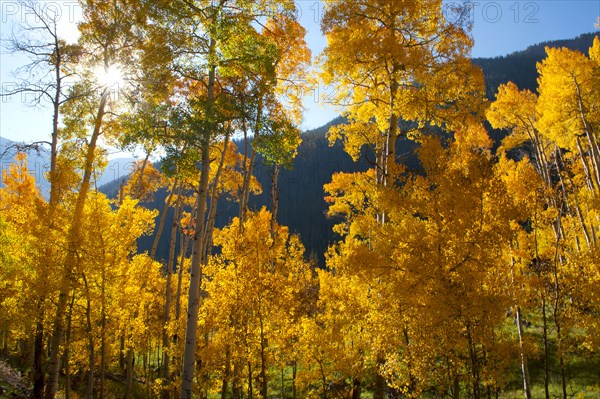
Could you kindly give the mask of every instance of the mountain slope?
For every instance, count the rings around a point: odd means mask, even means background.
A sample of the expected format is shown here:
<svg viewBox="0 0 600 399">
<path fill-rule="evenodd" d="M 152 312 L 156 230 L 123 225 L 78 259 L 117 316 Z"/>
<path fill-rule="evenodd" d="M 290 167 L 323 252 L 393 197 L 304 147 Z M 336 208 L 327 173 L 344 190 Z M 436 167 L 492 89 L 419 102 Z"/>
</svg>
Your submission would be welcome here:
<svg viewBox="0 0 600 399">
<path fill-rule="evenodd" d="M 544 59 L 546 55 L 545 47 L 566 47 L 570 49 L 579 51 L 586 54 L 592 45 L 594 37 L 599 33 L 587 33 L 572 39 L 550 41 L 530 46 L 523 50 L 506 55 L 492 58 L 475 58 L 471 61 L 481 67 L 484 73 L 486 88 L 486 93 L 489 99 L 493 99 L 499 85 L 511 81 L 515 83 L 521 89 L 527 89 L 536 93 L 537 85 L 537 71 L 536 64 Z"/>
<path fill-rule="evenodd" d="M 324 265 L 324 253 L 327 248 L 336 238 L 331 229 L 334 221 L 326 217 L 327 205 L 324 199 L 323 185 L 330 182 L 332 173 L 341 171 L 348 172 L 364 170 L 369 166 L 364 156 L 357 164 L 344 152 L 340 142 L 330 147 L 325 136 L 330 126 L 344 122 L 343 118 L 336 118 L 325 126 L 303 133 L 300 147 L 292 169 L 282 171 L 280 175 L 280 202 L 278 220 L 281 224 L 289 227 L 291 232 L 299 234 L 307 250 L 308 254 L 317 258 L 320 264 Z M 485 77 L 488 96 L 492 100 L 500 83 L 512 81 L 521 87 L 535 91 L 537 84 L 536 64 L 545 57 L 545 46 L 566 47 L 584 52 L 590 47 L 595 35 L 590 33 L 582 35 L 574 39 L 547 42 L 532 46 L 524 50 L 501 57 L 476 59 L 472 61 L 482 67 Z M 250 198 L 250 208 L 255 209 L 270 205 L 270 173 L 268 168 L 259 157 L 256 164 L 255 173 L 263 188 L 263 194 Z M 223 199 L 218 206 L 217 226 L 222 227 L 238 214 L 238 204 Z M 410 157 L 416 145 L 407 139 L 399 139 L 398 144 L 398 154 L 407 154 L 412 167 L 416 167 L 414 157 Z M 169 238 L 167 230 L 161 237 L 158 249 L 158 258 L 167 258 Z M 154 202 L 147 205 L 156 209 L 162 209 L 166 193 L 162 191 L 157 194 Z M 100 189 L 114 196 L 118 193 L 119 182 L 114 182 Z M 153 237 L 144 237 L 141 242 L 141 250 L 149 248 Z M 490 134 L 497 141 L 501 140 L 504 133 L 500 131 L 495 131 Z M 172 223 L 172 209 L 167 216 L 166 227 Z"/>
<path fill-rule="evenodd" d="M 31 174 L 35 177 L 37 185 L 44 197 L 48 198 L 50 189 L 49 183 L 46 178 L 46 174 L 49 170 L 50 166 L 49 152 L 42 148 L 40 150 L 30 149 L 26 151 L 28 158 L 28 168 Z M 100 187 L 116 180 L 126 177 L 130 172 L 134 159 L 132 158 L 116 158 L 109 161 L 107 167 L 95 181 L 95 186 Z M 15 155 L 22 144 L 0 137 L 0 171 L 8 170 L 11 164 L 15 164 Z M 0 174 L 0 187 L 3 187 L 2 175 Z"/>
</svg>

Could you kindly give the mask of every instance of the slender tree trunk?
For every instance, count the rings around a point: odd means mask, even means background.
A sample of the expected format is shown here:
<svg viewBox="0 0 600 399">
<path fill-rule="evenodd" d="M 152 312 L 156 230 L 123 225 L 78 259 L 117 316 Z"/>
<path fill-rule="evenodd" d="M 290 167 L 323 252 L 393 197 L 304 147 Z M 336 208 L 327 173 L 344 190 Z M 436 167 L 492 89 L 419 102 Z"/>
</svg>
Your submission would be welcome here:
<svg viewBox="0 0 600 399">
<path fill-rule="evenodd" d="M 460 399 L 460 382 L 458 376 L 459 375 L 454 375 L 453 381 L 452 394 L 452 399 Z"/>
<path fill-rule="evenodd" d="M 163 320 L 162 343 L 162 362 L 160 366 L 160 375 L 164 385 L 170 377 L 169 367 L 171 355 L 169 352 L 171 340 L 168 333 L 168 324 L 170 320 L 170 312 L 172 291 L 171 286 L 172 274 L 172 267 L 168 261 L 167 269 L 164 310 L 163 311 Z M 169 391 L 165 386 L 161 390 L 161 398 L 169 398 Z"/>
<path fill-rule="evenodd" d="M 546 294 L 542 293 L 542 311 L 543 333 L 544 357 L 544 385 L 545 399 L 550 399 L 549 390 L 549 354 L 548 331 L 548 325 L 546 311 L 546 302 L 545 295 Z"/>
<path fill-rule="evenodd" d="M 54 399 L 58 386 L 60 366 L 60 344 L 64 333 L 63 318 L 67 306 L 68 294 L 71 288 L 71 276 L 77 261 L 76 253 L 79 247 L 81 224 L 85 203 L 89 189 L 96 153 L 97 141 L 101 133 L 101 128 L 110 89 L 105 88 L 100 102 L 95 120 L 94 127 L 85 158 L 84 174 L 76 201 L 68 234 L 69 240 L 69 245 L 62 274 L 56 314 L 54 320 L 52 334 L 50 338 L 49 349 L 50 357 L 48 379 L 45 394 L 45 399 Z"/>
<path fill-rule="evenodd" d="M 145 171 L 150 155 L 151 151 L 149 150 L 148 150 L 145 157 L 143 162 L 142 163 L 139 174 L 136 186 L 135 197 L 135 198 L 139 199 L 141 195 L 141 191 L 143 184 L 143 178 Z"/>
<path fill-rule="evenodd" d="M 327 399 L 328 397 L 328 386 L 323 364 L 323 360 L 322 358 L 320 359 L 316 359 L 317 363 L 318 364 L 321 378 L 322 389 L 322 393 L 321 398 L 323 399 Z M 372 397 L 375 398 L 375 396 Z"/>
<path fill-rule="evenodd" d="M 43 317 L 43 304 L 38 301 L 38 320 L 36 323 L 36 329 L 34 338 L 33 381 L 32 399 L 41 398 L 43 395 L 45 378 L 43 367 L 44 334 Z"/>
<path fill-rule="evenodd" d="M 70 360 L 70 351 L 72 328 L 72 312 L 75 300 L 75 291 L 73 291 L 70 303 L 67 317 L 66 340 L 64 360 L 65 364 L 65 399 L 71 399 L 71 385 Z"/>
<path fill-rule="evenodd" d="M 590 125 L 585 116 L 585 109 L 581 93 L 580 86 L 576 79 L 574 77 L 574 82 L 576 86 L 578 105 L 579 116 L 583 125 L 590 148 L 591 162 L 594 170 L 593 174 L 597 189 L 600 190 L 600 149 L 597 141 L 594 135 L 592 125 Z"/>
<path fill-rule="evenodd" d="M 285 372 L 283 365 L 281 368 L 281 399 L 284 399 L 285 397 L 285 385 L 284 370 Z"/>
<path fill-rule="evenodd" d="M 177 195 L 177 199 L 171 231 L 171 235 L 167 265 L 166 278 L 165 303 L 163 313 L 163 320 L 162 343 L 163 343 L 161 372 L 160 375 L 165 383 L 169 379 L 170 355 L 169 350 L 171 340 L 168 333 L 168 323 L 170 322 L 172 295 L 171 283 L 173 271 L 173 266 L 175 262 L 175 248 L 182 201 L 182 193 L 183 183 L 180 181 Z M 161 398 L 169 399 L 169 390 L 165 388 L 161 390 Z"/>
<path fill-rule="evenodd" d="M 231 353 L 229 345 L 227 345 L 225 351 L 225 366 L 222 383 L 221 392 L 221 399 L 227 399 L 228 388 L 231 370 Z"/>
<path fill-rule="evenodd" d="M 537 132 L 534 127 L 533 134 L 529 134 L 529 138 L 533 143 L 533 147 L 535 151 L 536 165 L 539 173 L 546 184 L 550 187 L 551 183 L 550 176 L 548 172 L 547 163 L 544 156 L 542 147 L 539 138 L 539 134 L 538 136 Z"/>
<path fill-rule="evenodd" d="M 180 395 L 180 399 L 191 399 L 194 374 L 197 326 L 200 302 L 200 292 L 202 265 L 206 260 L 203 256 L 204 252 L 203 244 L 204 240 L 205 221 L 208 190 L 210 154 L 210 141 L 211 129 L 207 127 L 202 139 L 202 162 L 201 173 L 196 202 L 196 228 L 194 236 L 190 280 L 190 287 L 188 295 L 188 303 L 185 344 L 182 371 L 182 379 Z M 212 106 L 214 102 L 216 65 L 210 65 L 209 70 L 207 92 L 208 100 L 207 114 L 212 116 Z M 214 57 L 216 41 L 211 37 L 209 53 Z"/>
<path fill-rule="evenodd" d="M 195 356 L 197 337 L 197 330 L 200 301 L 200 293 L 202 266 L 204 248 L 202 244 L 204 240 L 202 236 L 204 229 L 208 183 L 208 170 L 209 156 L 208 145 L 204 145 L 201 177 L 198 189 L 196 204 L 196 231 L 193 240 L 193 245 L 190 278 L 190 286 L 188 294 L 188 303 L 185 344 L 184 351 L 180 399 L 191 399 L 196 357 Z"/>
<path fill-rule="evenodd" d="M 383 144 L 381 144 L 381 148 L 376 148 L 375 151 L 376 162 L 375 166 L 376 182 L 377 187 L 380 187 L 383 183 L 383 178 L 384 174 L 383 171 L 384 157 L 384 153 Z M 376 217 L 377 223 L 382 223 L 382 216 L 378 210 Z"/>
<path fill-rule="evenodd" d="M 272 201 L 272 213 L 271 224 L 270 228 L 271 236 L 273 236 L 277 225 L 277 217 L 279 200 L 278 177 L 281 169 L 281 165 L 274 165 L 274 169 L 272 177 L 271 195 Z"/>
<path fill-rule="evenodd" d="M 297 368 L 297 364 L 295 360 L 292 365 L 292 399 L 297 399 L 296 382 Z"/>
<path fill-rule="evenodd" d="M 519 341 L 519 349 L 521 365 L 522 379 L 524 391 L 526 399 L 531 399 L 531 392 L 530 381 L 527 357 L 525 353 L 523 334 L 521 309 L 519 305 L 515 304 L 515 319 Z M 510 269 L 512 288 L 512 294 L 515 301 L 517 303 L 519 295 L 516 290 L 516 284 L 514 275 L 515 273 L 515 259 L 511 255 L 511 269 Z M 513 247 L 511 243 L 511 249 Z"/>
<path fill-rule="evenodd" d="M 468 341 L 469 353 L 471 364 L 471 372 L 473 395 L 473 399 L 481 399 L 480 386 L 479 367 L 477 355 L 476 350 L 470 330 L 470 326 L 468 324 L 467 329 L 467 337 Z"/>
<path fill-rule="evenodd" d="M 181 233 L 182 238 L 183 236 L 183 243 L 180 249 L 180 261 L 178 267 L 177 288 L 175 296 L 175 320 L 179 321 L 181 314 L 181 300 L 182 288 L 183 268 L 185 257 L 190 240 L 189 235 Z M 180 337 L 177 333 L 173 337 L 173 342 L 174 346 L 178 346 L 179 341 Z M 176 369 L 173 374 L 180 377 L 180 369 Z M 192 214 L 194 214 L 196 210 L 192 210 Z"/>
<path fill-rule="evenodd" d="M 126 370 L 125 348 L 125 337 L 123 333 L 120 337 L 120 341 L 119 360 L 119 366 L 122 372 L 125 372 Z"/>
<path fill-rule="evenodd" d="M 406 347 L 407 361 L 407 365 L 409 381 L 409 393 L 416 391 L 416 380 L 414 376 L 413 372 L 412 349 L 411 338 L 410 340 L 408 324 L 406 322 L 403 329 L 403 333 Z"/>
<path fill-rule="evenodd" d="M 377 166 L 381 169 L 381 180 L 378 182 L 380 186 L 386 187 L 388 182 L 387 180 L 389 171 L 389 164 L 395 162 L 395 150 L 398 133 L 398 117 L 396 109 L 395 111 L 396 96 L 399 88 L 399 84 L 395 76 L 395 74 L 398 69 L 397 65 L 394 64 L 392 68 L 392 74 L 390 82 L 389 108 L 390 112 L 389 117 L 389 125 L 383 145 L 382 158 L 381 165 Z M 385 224 L 385 215 L 381 214 L 381 222 Z"/>
<path fill-rule="evenodd" d="M 169 270 L 167 273 L 167 287 L 165 295 L 165 307 L 163 316 L 162 349 L 162 363 L 160 369 L 160 376 L 164 384 L 166 383 L 170 375 L 169 370 L 170 356 L 169 350 L 171 341 L 168 333 L 167 326 L 171 318 L 170 314 L 171 302 L 171 289 L 169 288 L 171 285 L 171 276 L 174 274 Z M 160 397 L 164 399 L 169 399 L 169 390 L 165 387 L 161 389 Z"/>
<path fill-rule="evenodd" d="M 560 373 L 561 377 L 562 399 L 567 399 L 568 397 L 567 393 L 566 378 L 566 369 L 564 361 L 564 357 L 562 353 L 559 356 Z"/>
<path fill-rule="evenodd" d="M 62 82 L 63 78 L 62 73 L 63 62 L 62 53 L 62 49 L 58 35 L 55 30 L 52 34 L 54 41 L 55 58 L 54 71 L 54 78 L 56 84 L 53 101 L 53 110 L 52 133 L 50 159 L 50 171 L 49 175 L 50 189 L 50 197 L 49 201 L 50 207 L 50 223 L 52 223 L 52 214 L 58 201 L 58 186 L 56 173 L 58 150 L 58 143 L 59 123 L 62 89 Z M 54 27 L 56 30 L 56 23 Z"/>
<path fill-rule="evenodd" d="M 559 282 L 558 267 L 561 258 L 558 252 L 559 236 L 556 240 L 555 258 L 553 263 L 554 285 L 554 298 L 553 313 L 554 323 L 556 327 L 556 337 L 560 367 L 561 382 L 563 399 L 567 399 L 565 370 L 564 363 L 564 358 L 562 352 L 562 336 L 560 314 L 560 305 L 561 287 Z"/>
<path fill-rule="evenodd" d="M 247 171 L 246 170 L 247 175 L 244 180 L 243 195 L 243 202 L 240 206 L 241 209 L 240 214 L 241 220 L 245 221 L 249 206 L 250 183 L 255 163 L 256 153 L 252 148 L 251 150 L 252 152 L 250 158 L 250 162 Z"/>
<path fill-rule="evenodd" d="M 52 133 L 51 140 L 49 182 L 50 184 L 50 190 L 48 212 L 49 227 L 52 229 L 54 225 L 54 214 L 59 201 L 59 196 L 57 176 L 57 168 L 59 123 L 63 76 L 62 75 L 62 49 L 57 32 L 53 31 L 51 34 L 54 40 L 54 54 L 55 58 L 54 71 L 56 85 L 52 102 L 53 106 Z M 44 390 L 45 386 L 43 366 L 40 362 L 43 358 L 44 354 L 43 337 L 43 324 L 40 324 L 41 330 L 36 331 L 36 343 L 34 347 L 34 385 L 32 394 L 36 399 L 44 397 Z M 53 385 L 50 389 L 53 398 L 58 382 L 58 370 L 55 369 L 60 366 L 59 353 L 53 354 L 52 351 L 58 352 L 61 336 L 55 330 L 51 336 L 50 355 L 50 375 L 48 379 L 48 383 Z M 63 317 L 60 313 L 55 318 L 55 326 L 58 318 Z M 51 257 L 47 257 L 47 261 L 50 261 Z M 53 25 L 46 25 L 47 28 Z M 54 27 L 56 30 L 56 23 Z"/>
<path fill-rule="evenodd" d="M 241 221 L 240 225 L 242 225 L 245 220 L 248 209 L 249 196 L 250 188 L 250 184 L 253 172 L 255 161 L 256 152 L 253 147 L 248 144 L 249 140 L 247 136 L 246 131 L 244 131 L 245 152 L 244 161 L 244 171 L 243 169 L 244 177 L 242 189 L 240 196 L 240 201 L 239 216 Z M 248 151 L 251 152 L 249 161 L 246 165 L 246 160 L 248 156 Z M 256 140 L 256 130 L 254 140 Z"/>
<path fill-rule="evenodd" d="M 157 248 L 164 229 L 164 224 L 166 219 L 166 215 L 168 210 L 171 205 L 175 190 L 178 184 L 178 179 L 175 179 L 171 188 L 169 195 L 166 200 L 161 213 L 160 217 L 159 222 L 155 231 L 155 235 L 151 249 L 150 253 L 150 257 L 154 259 L 156 254 Z"/>
<path fill-rule="evenodd" d="M 576 214 L 580 223 L 581 227 L 588 249 L 596 245 L 596 241 L 593 228 L 590 229 L 592 233 L 591 237 L 582 213 L 579 203 L 576 196 L 573 196 L 573 203 L 570 207 L 567 198 L 567 189 L 565 184 L 565 180 L 569 181 L 570 186 L 573 190 L 577 189 L 574 183 L 567 173 L 563 179 L 562 169 L 557 161 L 556 163 L 561 186 L 561 190 L 564 203 L 567 207 L 568 211 L 574 208 Z M 576 242 L 578 253 L 580 250 L 578 241 Z M 556 201 L 551 201 L 551 204 L 556 207 Z M 557 150 L 558 158 L 560 154 Z M 589 186 L 591 190 L 593 188 Z"/>
<path fill-rule="evenodd" d="M 248 361 L 248 399 L 253 399 L 253 377 L 252 366 L 250 361 Z"/>
<path fill-rule="evenodd" d="M 102 289 L 101 322 L 100 363 L 99 388 L 99 398 L 104 399 L 106 366 L 106 305 L 105 290 L 104 281 L 103 279 Z"/>
<path fill-rule="evenodd" d="M 208 216 L 203 235 L 204 242 L 203 244 L 204 252 L 203 257 L 208 257 L 211 252 L 212 246 L 212 234 L 214 229 L 219 196 L 219 183 L 225 161 L 227 148 L 229 143 L 229 133 L 226 133 L 224 141 L 224 148 L 220 158 L 218 166 L 213 181 L 210 199 L 210 206 L 208 212 Z"/>
<path fill-rule="evenodd" d="M 145 351 L 143 356 L 144 372 L 145 386 L 146 394 L 146 398 L 149 399 L 150 397 L 150 379 L 151 371 L 148 362 L 148 356 L 149 356 L 147 351 Z M 146 345 L 149 349 L 151 346 L 150 339 L 147 334 L 146 339 Z M 146 314 L 147 316 L 147 311 Z"/>
<path fill-rule="evenodd" d="M 89 367 L 87 383 L 86 398 L 89 399 L 93 399 L 94 387 L 95 354 L 93 331 L 91 316 L 91 300 L 87 278 L 83 275 L 84 284 L 86 300 L 86 329 L 88 341 L 88 351 Z"/>
<path fill-rule="evenodd" d="M 246 214 L 248 210 L 250 187 L 250 183 L 253 175 L 256 153 L 253 145 L 249 146 L 249 142 L 245 128 L 244 130 L 245 154 L 244 161 L 246 161 L 248 151 L 252 151 L 251 152 L 249 165 L 244 164 L 244 177 L 242 191 L 240 198 L 240 225 L 241 227 L 246 219 Z M 261 99 L 259 99 L 256 110 L 256 117 L 254 123 L 254 131 L 253 144 L 261 133 L 260 128 L 262 117 L 263 104 Z"/>
<path fill-rule="evenodd" d="M 592 238 L 590 238 L 590 235 L 582 213 L 575 195 L 574 198 L 574 206 L 578 219 L 580 223 L 581 227 L 587 246 L 587 248 L 591 250 L 592 249 L 592 245 L 593 243 L 595 247 L 595 242 L 592 242 Z M 591 230 L 593 231 L 593 227 Z M 578 247 L 578 251 L 579 253 L 579 249 Z"/>
<path fill-rule="evenodd" d="M 267 345 L 267 341 L 265 336 L 264 327 L 264 323 L 262 315 L 259 316 L 260 320 L 260 349 L 261 371 L 260 369 L 261 395 L 262 399 L 267 399 L 268 395 L 268 368 L 266 355 Z"/>
<path fill-rule="evenodd" d="M 524 351 L 523 334 L 522 322 L 521 317 L 521 311 L 519 305 L 516 308 L 516 320 L 518 332 L 521 362 L 521 367 L 523 382 L 524 391 L 526 399 L 531 399 L 531 394 L 530 379 L 529 374 L 528 363 L 526 355 Z"/>
<path fill-rule="evenodd" d="M 180 261 L 178 267 L 178 278 L 176 294 L 175 299 L 175 319 L 179 321 L 181 310 L 181 302 L 182 282 L 182 278 L 183 268 L 186 252 L 187 254 L 187 249 L 190 241 L 189 236 L 185 235 L 183 238 L 183 243 L 180 252 Z"/>
<path fill-rule="evenodd" d="M 134 357 L 134 353 L 132 348 L 128 348 L 126 358 L 126 384 L 125 399 L 129 399 L 132 397 L 133 385 L 133 379 Z"/>
<path fill-rule="evenodd" d="M 584 170 L 587 184 L 591 191 L 594 191 L 595 186 L 594 185 L 594 179 L 592 179 L 592 175 L 591 174 L 589 165 L 585 156 L 585 154 L 582 147 L 580 138 L 576 136 L 576 142 L 579 154 L 580 159 L 582 163 Z"/>
<path fill-rule="evenodd" d="M 27 41 L 20 43 L 18 39 L 11 41 L 17 52 L 26 52 L 38 59 L 30 65 L 37 65 L 39 61 L 50 64 L 50 72 L 53 76 L 53 84 L 43 89 L 41 94 L 50 98 L 53 110 L 50 149 L 50 168 L 48 178 L 50 185 L 47 219 L 50 231 L 54 228 L 54 212 L 59 201 L 59 194 L 57 178 L 58 135 L 59 131 L 60 108 L 61 104 L 69 100 L 62 98 L 64 62 L 62 41 L 58 35 L 57 21 L 56 17 L 42 12 L 37 8 L 38 4 L 33 2 L 24 2 L 19 5 L 24 7 L 24 12 L 35 16 L 36 23 L 42 22 L 32 30 L 41 30 L 44 40 L 49 39 L 46 43 Z M 43 366 L 45 354 L 43 322 L 46 316 L 41 307 L 38 311 L 34 340 L 32 370 L 33 374 L 33 387 L 32 394 L 36 399 L 44 396 L 45 389 L 47 390 Z M 52 372 L 60 365 L 60 356 L 58 352 L 62 331 L 49 330 L 50 336 L 56 354 L 50 353 L 50 360 L 54 368 L 50 368 Z M 46 255 L 41 261 L 48 266 L 54 266 L 56 259 L 50 255 L 51 251 L 46 249 Z M 57 373 L 48 379 L 54 394 L 58 381 Z M 39 298 L 39 304 L 43 303 L 45 298 Z M 54 322 L 59 317 L 63 317 L 61 312 L 58 317 L 54 316 Z M 7 345 L 7 335 L 3 343 Z M 36 90 L 40 89 L 39 85 Z"/>
<path fill-rule="evenodd" d="M 564 356 L 562 352 L 562 346 L 563 340 L 561 328 L 561 323 L 558 317 L 558 305 L 555 301 L 554 318 L 556 329 L 556 337 L 558 349 L 558 354 L 560 370 L 562 397 L 564 399 L 568 398 L 567 394 L 566 383 L 566 370 L 564 362 Z"/>
</svg>

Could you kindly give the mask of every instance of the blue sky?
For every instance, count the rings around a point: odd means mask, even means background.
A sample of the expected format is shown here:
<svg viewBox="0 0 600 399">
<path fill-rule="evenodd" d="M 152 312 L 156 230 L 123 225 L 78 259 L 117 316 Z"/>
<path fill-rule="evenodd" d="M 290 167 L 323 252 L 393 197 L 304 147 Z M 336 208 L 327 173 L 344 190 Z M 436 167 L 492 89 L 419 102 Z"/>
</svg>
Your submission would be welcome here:
<svg viewBox="0 0 600 399">
<path fill-rule="evenodd" d="M 474 26 L 473 33 L 475 44 L 471 53 L 475 57 L 492 57 L 523 49 L 530 45 L 548 40 L 572 38 L 580 34 L 596 30 L 594 24 L 600 14 L 600 0 L 549 0 L 527 1 L 504 0 L 494 1 L 470 1 L 471 17 Z M 44 140 L 49 137 L 50 123 L 50 110 L 29 108 L 25 105 L 27 98 L 0 99 L 0 137 L 21 141 Z M 327 44 L 320 31 L 319 22 L 323 12 L 323 3 L 315 0 L 297 0 L 298 16 L 307 30 L 307 42 L 315 57 Z M 314 91 L 306 95 L 304 104 L 306 108 L 302 128 L 307 129 L 319 127 L 336 116 L 336 110 L 321 106 Z M 76 0 L 41 1 L 41 6 L 54 7 L 62 13 L 60 22 L 62 31 L 68 36 L 73 37 L 78 13 L 78 6 Z M 3 38 L 10 33 L 13 23 L 28 17 L 17 1 L 0 0 L 0 34 Z M 0 57 L 0 83 L 4 89 L 16 81 L 10 73 L 23 62 L 22 58 L 3 53 Z M 317 87 L 319 93 L 328 92 L 328 87 Z"/>
<path fill-rule="evenodd" d="M 473 35 L 475 43 L 472 52 L 472 57 L 492 57 L 506 54 L 523 49 L 530 45 L 550 40 L 573 38 L 583 33 L 597 31 L 594 25 L 600 14 L 600 0 L 549 0 L 527 1 L 504 0 L 494 1 L 480 0 L 470 2 L 470 17 L 473 24 Z M 301 22 L 307 30 L 307 42 L 315 57 L 325 46 L 327 41 L 321 34 L 318 21 L 323 11 L 323 2 L 311 0 L 296 1 Z M 304 104 L 308 109 L 304 117 L 303 128 L 309 129 L 321 126 L 337 116 L 335 110 L 324 107 L 307 97 Z M 326 87 L 321 87 L 320 91 L 327 91 Z M 444 0 L 445 4 L 454 1 Z"/>
</svg>

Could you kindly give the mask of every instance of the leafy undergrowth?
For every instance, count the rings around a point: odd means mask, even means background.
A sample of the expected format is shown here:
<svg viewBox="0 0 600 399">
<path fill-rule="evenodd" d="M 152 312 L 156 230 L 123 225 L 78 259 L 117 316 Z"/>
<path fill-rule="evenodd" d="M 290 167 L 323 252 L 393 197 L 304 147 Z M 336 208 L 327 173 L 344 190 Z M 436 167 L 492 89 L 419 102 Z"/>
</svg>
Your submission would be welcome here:
<svg viewBox="0 0 600 399">
<path fill-rule="evenodd" d="M 25 399 L 29 397 L 30 392 L 28 385 L 27 380 L 21 376 L 20 372 L 16 370 L 4 361 L 0 360 L 0 399 Z"/>
</svg>

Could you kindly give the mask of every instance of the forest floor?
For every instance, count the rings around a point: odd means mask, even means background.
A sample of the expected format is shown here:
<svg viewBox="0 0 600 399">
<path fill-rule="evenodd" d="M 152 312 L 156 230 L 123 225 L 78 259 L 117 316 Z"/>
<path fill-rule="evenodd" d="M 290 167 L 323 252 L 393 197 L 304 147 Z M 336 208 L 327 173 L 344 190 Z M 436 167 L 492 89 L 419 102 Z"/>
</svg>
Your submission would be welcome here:
<svg viewBox="0 0 600 399">
<path fill-rule="evenodd" d="M 586 358 L 578 358 L 569 365 L 567 394 L 570 399 L 595 399 L 600 398 L 600 357 L 588 357 Z M 16 369 L 12 367 L 5 361 L 0 358 L 0 399 L 29 399 L 31 391 L 29 381 Z M 541 359 L 536 359 L 531 361 L 532 385 L 532 395 L 534 399 L 544 398 Z M 499 395 L 499 399 L 520 399 L 524 397 L 519 378 L 519 370 L 514 369 L 514 381 Z M 552 373 L 549 389 L 551 398 L 557 398 L 561 396 L 561 388 L 559 379 L 556 373 Z M 366 399 L 371 398 L 370 392 L 365 392 L 362 397 Z M 139 397 L 145 396 L 140 393 Z"/>
<path fill-rule="evenodd" d="M 600 398 L 600 357 L 596 355 L 589 355 L 587 356 L 577 356 L 570 359 L 566 366 L 566 383 L 567 397 L 574 399 L 596 399 Z M 534 399 L 545 398 L 543 379 L 544 366 L 542 358 L 530 359 L 531 392 Z M 517 367 L 511 371 L 512 380 L 508 387 L 504 389 L 498 398 L 505 399 L 524 398 L 520 369 Z M 550 373 L 549 384 L 549 394 L 550 398 L 558 398 L 562 397 L 562 388 L 560 376 L 558 372 L 559 366 L 554 355 L 549 369 Z"/>
<path fill-rule="evenodd" d="M 28 381 L 22 376 L 20 372 L 10 366 L 9 364 L 2 360 L 0 360 L 0 399 L 25 399 L 29 397 L 29 392 Z"/>
</svg>

